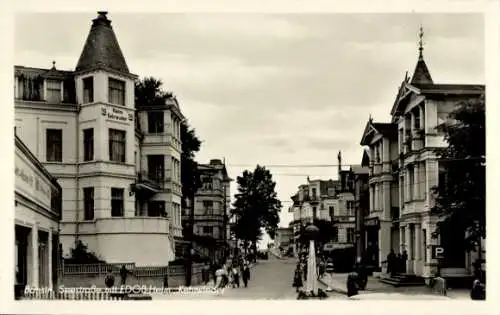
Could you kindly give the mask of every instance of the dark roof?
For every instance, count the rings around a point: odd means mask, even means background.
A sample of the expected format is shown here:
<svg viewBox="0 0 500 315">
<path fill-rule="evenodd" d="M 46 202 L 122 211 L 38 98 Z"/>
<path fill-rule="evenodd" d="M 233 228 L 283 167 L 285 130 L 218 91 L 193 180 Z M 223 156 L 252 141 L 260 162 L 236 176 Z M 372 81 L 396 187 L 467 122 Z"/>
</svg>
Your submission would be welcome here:
<svg viewBox="0 0 500 315">
<path fill-rule="evenodd" d="M 92 70 L 101 68 L 110 69 L 124 73 L 130 73 L 124 57 L 121 50 L 111 24 L 111 20 L 107 20 L 107 12 L 98 12 L 98 17 L 94 19 L 89 33 L 75 70 L 80 71 Z"/>
<path fill-rule="evenodd" d="M 431 84 L 434 82 L 433 81 L 428 68 L 423 58 L 422 54 L 420 54 L 419 58 L 416 65 L 411 81 L 411 84 Z"/>
<path fill-rule="evenodd" d="M 484 85 L 460 84 L 411 84 L 415 87 L 420 90 L 420 94 L 471 94 L 469 93 L 475 94 L 479 94 L 484 92 Z"/>
<path fill-rule="evenodd" d="M 397 125 L 392 123 L 372 123 L 372 125 L 377 131 L 383 135 L 390 135 L 394 133 L 397 133 Z"/>
</svg>

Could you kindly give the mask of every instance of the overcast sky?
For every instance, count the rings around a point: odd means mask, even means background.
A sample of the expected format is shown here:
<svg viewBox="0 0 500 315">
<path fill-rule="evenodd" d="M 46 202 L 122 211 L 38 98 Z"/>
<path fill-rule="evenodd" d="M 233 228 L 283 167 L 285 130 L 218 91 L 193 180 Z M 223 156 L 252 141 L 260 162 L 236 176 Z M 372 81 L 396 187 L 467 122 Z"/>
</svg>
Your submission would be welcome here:
<svg viewBox="0 0 500 315">
<path fill-rule="evenodd" d="M 429 14 L 292 14 L 274 15 L 252 14 L 108 14 L 131 72 L 141 76 L 152 76 L 162 79 L 166 88 L 177 96 L 183 112 L 203 142 L 198 158 L 202 164 L 213 158 L 226 158 L 231 177 L 236 178 L 245 168 L 253 169 L 256 164 L 336 164 L 337 151 L 341 149 L 345 163 L 360 164 L 362 149 L 359 143 L 370 112 L 376 121 L 386 122 L 400 83 L 406 71 L 412 74 L 417 58 L 418 27 L 424 25 L 425 59 L 435 83 L 484 83 L 484 28 L 482 15 L 460 14 L 447 15 Z M 15 24 L 15 63 L 20 65 L 49 68 L 54 59 L 58 69 L 74 70 L 95 13 L 88 13 L 26 14 L 18 15 Z M 291 216 L 287 213 L 290 197 L 300 184 L 306 183 L 306 173 L 313 178 L 336 179 L 336 168 L 270 168 L 277 182 L 279 198 L 283 201 L 282 226 L 286 226 Z"/>
</svg>

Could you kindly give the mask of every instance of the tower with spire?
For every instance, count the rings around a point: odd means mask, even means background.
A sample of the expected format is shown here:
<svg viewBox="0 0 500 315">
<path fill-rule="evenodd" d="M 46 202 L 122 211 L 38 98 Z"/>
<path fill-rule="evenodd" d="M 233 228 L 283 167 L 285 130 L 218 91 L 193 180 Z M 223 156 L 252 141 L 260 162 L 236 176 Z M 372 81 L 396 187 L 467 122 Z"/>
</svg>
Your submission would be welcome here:
<svg viewBox="0 0 500 315">
<path fill-rule="evenodd" d="M 419 30 L 419 34 L 418 49 L 419 51 L 418 60 L 415 68 L 413 74 L 411 81 L 412 84 L 434 84 L 430 73 L 423 56 L 424 44 L 423 39 L 424 35 L 423 26 L 421 26 Z"/>
</svg>

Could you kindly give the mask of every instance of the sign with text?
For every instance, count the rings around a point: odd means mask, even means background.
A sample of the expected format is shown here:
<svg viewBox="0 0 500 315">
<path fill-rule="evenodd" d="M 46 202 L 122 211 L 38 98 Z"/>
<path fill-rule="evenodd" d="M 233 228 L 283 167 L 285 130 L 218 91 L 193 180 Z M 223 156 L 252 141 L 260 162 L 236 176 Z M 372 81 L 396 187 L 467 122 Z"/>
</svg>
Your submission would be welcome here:
<svg viewBox="0 0 500 315">
<path fill-rule="evenodd" d="M 26 195 L 39 202 L 43 203 L 43 206 L 50 208 L 51 206 L 51 189 L 50 182 L 46 179 L 36 173 L 35 166 L 29 164 L 22 158 L 16 154 L 15 167 L 15 188 Z"/>
<path fill-rule="evenodd" d="M 442 259 L 444 256 L 444 248 L 438 245 L 433 245 L 431 246 L 432 252 L 432 256 L 431 254 L 432 259 Z"/>
<path fill-rule="evenodd" d="M 102 115 L 107 117 L 109 119 L 125 122 L 129 121 L 133 121 L 134 117 L 132 113 L 128 113 L 124 110 L 119 109 L 114 107 L 102 107 L 101 110 Z"/>
<path fill-rule="evenodd" d="M 370 219 L 365 219 L 364 224 L 365 227 L 379 227 L 380 225 L 379 219 L 377 218 L 368 218 Z"/>
</svg>

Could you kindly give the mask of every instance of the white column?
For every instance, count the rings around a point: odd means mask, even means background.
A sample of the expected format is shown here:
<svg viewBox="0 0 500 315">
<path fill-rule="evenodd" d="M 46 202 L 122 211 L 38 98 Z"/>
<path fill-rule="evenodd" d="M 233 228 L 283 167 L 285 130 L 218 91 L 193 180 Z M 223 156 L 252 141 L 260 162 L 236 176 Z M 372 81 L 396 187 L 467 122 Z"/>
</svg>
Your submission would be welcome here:
<svg viewBox="0 0 500 315">
<path fill-rule="evenodd" d="M 402 253 L 405 248 L 406 239 L 405 236 L 405 228 L 404 226 L 400 226 L 400 253 Z"/>
<path fill-rule="evenodd" d="M 35 223 L 32 228 L 31 233 L 31 243 L 32 259 L 32 263 L 31 267 L 32 271 L 31 273 L 32 277 L 31 282 L 31 286 L 36 287 L 38 287 L 39 283 L 39 250 L 38 229 L 37 224 Z"/>
<path fill-rule="evenodd" d="M 419 163 L 415 163 L 414 166 L 414 173 L 413 180 L 414 178 L 413 184 L 413 188 L 412 186 L 414 199 L 419 199 L 420 197 L 419 187 L 420 175 L 420 170 Z"/>
<path fill-rule="evenodd" d="M 53 289 L 53 273 L 52 275 L 53 268 L 52 263 L 53 265 L 52 257 L 52 253 L 53 249 L 52 244 L 52 231 L 53 230 L 49 229 L 48 236 L 48 242 L 47 246 L 48 250 L 48 285 L 50 289 Z"/>
<path fill-rule="evenodd" d="M 415 260 L 417 261 L 421 260 L 422 257 L 421 252 L 421 241 L 422 243 L 421 236 L 421 226 L 420 224 L 416 224 L 415 227 L 415 246 L 414 244 L 415 252 Z"/>
<path fill-rule="evenodd" d="M 411 230 L 411 226 L 412 225 L 408 224 L 405 229 L 405 239 L 407 255 L 408 257 L 406 263 L 406 272 L 410 272 L 409 268 L 408 267 L 411 261 L 412 257 L 412 247 Z"/>
</svg>

